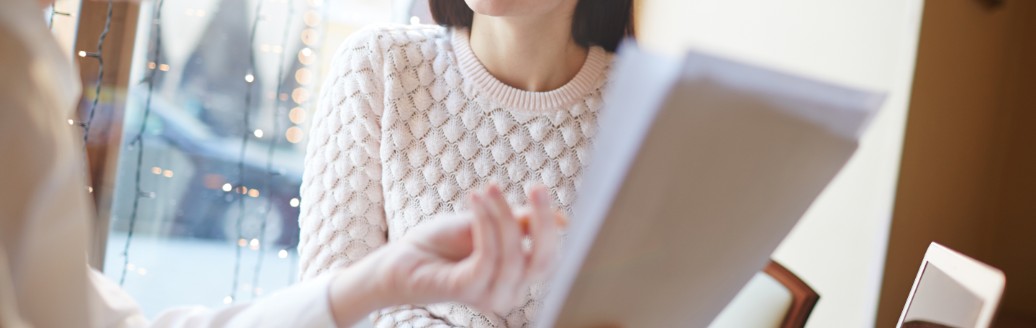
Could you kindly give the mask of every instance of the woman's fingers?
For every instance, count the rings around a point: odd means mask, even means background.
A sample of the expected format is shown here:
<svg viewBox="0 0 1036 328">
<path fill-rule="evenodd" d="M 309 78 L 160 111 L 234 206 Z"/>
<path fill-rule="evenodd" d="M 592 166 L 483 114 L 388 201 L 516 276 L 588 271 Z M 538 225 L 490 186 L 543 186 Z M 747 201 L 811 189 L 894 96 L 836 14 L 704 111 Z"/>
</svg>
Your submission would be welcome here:
<svg viewBox="0 0 1036 328">
<path fill-rule="evenodd" d="M 474 192 L 469 197 L 469 208 L 474 219 L 472 229 L 472 238 L 474 249 L 463 270 L 470 270 L 468 275 L 477 280 L 465 285 L 470 287 L 469 292 L 477 297 L 473 300 L 489 310 L 503 311 L 512 306 L 527 285 L 534 280 L 542 279 L 553 265 L 559 238 L 557 231 L 564 218 L 556 212 L 544 187 L 538 186 L 530 189 L 529 194 L 531 209 L 528 219 L 517 219 L 498 186 L 491 183 L 484 192 Z M 523 238 L 528 233 L 532 240 L 532 249 L 528 251 L 523 249 Z M 526 228 L 524 220 L 529 222 Z"/>
<path fill-rule="evenodd" d="M 532 206 L 532 216 L 529 229 L 533 244 L 528 269 L 528 275 L 533 279 L 540 279 L 547 275 L 553 265 L 555 259 L 559 237 L 557 233 L 557 215 L 553 209 L 553 205 L 548 196 L 545 187 L 539 185 L 529 189 L 528 195 Z"/>
<path fill-rule="evenodd" d="M 470 275 L 474 281 L 458 283 L 472 285 L 473 292 L 479 295 L 494 283 L 494 278 L 497 274 L 497 265 L 500 255 L 498 244 L 497 229 L 494 221 L 485 210 L 484 201 L 474 193 L 469 196 L 469 204 L 473 217 L 473 241 L 474 249 L 471 256 L 468 260 L 470 264 L 464 267 L 470 270 Z"/>
<path fill-rule="evenodd" d="M 525 258 L 522 251 L 522 239 L 520 226 L 515 218 L 511 209 L 498 186 L 492 183 L 487 189 L 486 193 L 487 199 L 486 206 L 498 225 L 500 241 L 500 265 L 495 288 L 498 297 L 493 307 L 497 310 L 505 310 L 516 302 L 518 289 L 524 284 L 525 266 Z"/>
</svg>

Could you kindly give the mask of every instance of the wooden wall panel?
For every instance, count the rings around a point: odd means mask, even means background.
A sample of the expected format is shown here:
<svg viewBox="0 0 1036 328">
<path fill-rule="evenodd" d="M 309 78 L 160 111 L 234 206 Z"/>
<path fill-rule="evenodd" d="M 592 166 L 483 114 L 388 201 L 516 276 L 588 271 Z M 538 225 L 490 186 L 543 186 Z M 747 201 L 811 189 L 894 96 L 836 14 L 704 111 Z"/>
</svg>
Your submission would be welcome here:
<svg viewBox="0 0 1036 328">
<path fill-rule="evenodd" d="M 1036 276 L 1036 173 L 1036 113 L 1036 85 L 1036 30 L 1033 21 L 1036 17 L 1036 1 L 1007 1 L 995 8 L 973 0 L 930 0 L 925 3 L 914 85 L 909 114 L 877 326 L 894 327 L 929 241 L 937 241 L 1002 269 L 1007 273 L 1007 290 L 999 326 L 1034 326 L 1028 318 L 1036 318 L 1036 287 L 1031 279 Z"/>
</svg>

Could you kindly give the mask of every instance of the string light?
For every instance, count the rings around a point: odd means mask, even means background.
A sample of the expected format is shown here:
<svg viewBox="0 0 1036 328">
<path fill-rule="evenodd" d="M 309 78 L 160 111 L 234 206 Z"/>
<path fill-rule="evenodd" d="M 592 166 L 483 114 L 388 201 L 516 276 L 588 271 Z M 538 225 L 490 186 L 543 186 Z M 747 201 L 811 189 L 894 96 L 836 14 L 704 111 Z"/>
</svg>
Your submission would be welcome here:
<svg viewBox="0 0 1036 328">
<path fill-rule="evenodd" d="M 262 129 L 256 129 L 255 131 L 254 129 L 253 135 L 257 138 L 262 138 L 264 133 Z"/>
<path fill-rule="evenodd" d="M 282 259 L 287 258 L 288 254 L 287 250 L 283 249 L 281 249 L 278 253 L 278 257 Z"/>
<path fill-rule="evenodd" d="M 299 63 L 306 65 L 312 64 L 316 62 L 315 53 L 313 49 L 322 46 L 326 44 L 327 32 L 327 24 L 319 24 L 316 28 L 320 28 L 320 39 L 314 44 L 306 44 L 306 47 L 298 53 L 307 53 L 309 58 L 309 62 L 304 62 L 299 59 Z M 303 129 L 296 126 L 291 126 L 285 132 L 285 136 L 289 143 L 296 144 L 303 141 Z M 288 263 L 289 261 L 288 269 L 290 273 L 288 276 L 288 285 L 293 284 L 298 266 L 298 252 L 292 251 L 289 255 Z M 321 10 L 320 6 L 323 5 L 323 0 L 308 0 L 311 11 L 316 11 L 320 12 L 321 21 L 327 22 L 327 15 L 331 10 Z M 292 245 L 298 243 L 298 235 L 294 235 L 288 244 Z M 293 197 L 292 199 L 296 205 L 292 207 L 297 207 L 298 199 Z"/>
<path fill-rule="evenodd" d="M 286 53 L 278 60 L 277 85 L 275 94 L 285 95 L 277 98 L 274 103 L 272 112 L 273 132 L 280 129 L 279 111 L 281 107 L 281 102 L 288 99 L 283 91 L 284 83 L 284 63 L 288 58 Z M 275 137 L 270 140 L 267 150 L 266 175 L 264 177 L 262 188 L 267 191 L 270 187 L 270 180 L 275 173 L 272 161 L 278 138 Z M 276 47 L 279 50 L 275 53 L 281 54 L 280 50 L 286 46 L 289 38 L 288 29 L 287 27 L 291 24 L 294 13 L 294 4 L 288 1 L 287 6 L 287 13 L 284 24 L 285 27 L 282 32 L 281 45 Z M 266 238 L 266 227 L 269 218 L 269 214 L 273 209 L 274 197 L 267 197 L 266 206 L 263 211 L 263 216 L 261 220 L 259 231 L 261 240 Z M 258 284 L 260 277 L 263 263 L 265 256 L 265 249 L 258 249 L 258 240 L 253 239 L 256 243 L 254 250 L 258 251 L 256 263 L 253 270 L 253 284 Z M 257 288 L 253 290 L 253 298 L 261 294 L 263 289 Z M 258 197 L 258 190 L 256 190 L 256 194 L 251 197 Z"/>
<path fill-rule="evenodd" d="M 103 45 L 110 31 L 113 12 L 113 0 L 108 0 L 105 21 L 103 29 L 98 39 L 94 53 L 84 53 L 84 51 L 80 51 L 80 57 L 92 57 L 96 59 L 98 64 L 98 71 L 95 84 L 94 97 L 90 108 L 88 112 L 86 121 L 83 125 L 83 139 L 84 147 L 89 144 L 89 139 L 90 131 L 98 103 L 101 97 L 101 93 L 103 84 L 104 70 L 104 66 Z"/>
<path fill-rule="evenodd" d="M 294 208 L 297 208 L 300 204 L 300 202 L 299 198 L 293 198 L 289 201 L 289 205 Z"/>
<path fill-rule="evenodd" d="M 55 15 L 56 16 L 62 16 L 71 17 L 71 14 L 67 12 L 63 12 L 59 11 L 56 10 L 56 5 L 57 1 L 51 1 L 48 20 L 48 29 L 53 29 L 53 24 Z"/>
<path fill-rule="evenodd" d="M 140 199 L 145 197 L 150 198 L 154 198 L 154 193 L 145 193 L 141 188 L 141 176 L 143 164 L 143 155 L 145 147 L 145 140 L 143 136 L 147 126 L 151 111 L 151 106 L 157 72 L 152 68 L 147 78 L 148 87 L 143 116 L 139 130 L 134 139 L 130 143 L 137 147 L 136 169 L 134 181 L 135 191 L 137 196 L 133 198 L 128 230 L 122 253 L 123 259 L 123 267 L 120 276 L 119 282 L 120 286 L 124 285 L 127 272 L 129 265 L 129 251 L 134 232 L 137 219 Z M 161 21 L 161 15 L 165 0 L 157 0 L 152 20 L 155 25 L 154 39 L 155 39 L 152 55 L 151 64 L 159 62 L 161 49 L 161 30 L 162 26 Z"/>
<path fill-rule="evenodd" d="M 243 119 L 245 133 L 242 136 L 238 162 L 238 183 L 241 184 L 245 182 L 245 155 L 249 139 L 250 119 L 251 105 L 254 83 L 253 85 L 254 77 L 251 72 L 255 71 L 256 54 L 254 48 L 258 24 L 261 19 L 260 14 L 265 1 L 259 0 L 256 5 L 250 30 L 249 45 L 248 68 L 250 72 L 245 76 L 246 88 L 244 96 Z M 230 295 L 231 299 L 235 298 L 238 287 L 241 263 L 241 247 L 235 248 L 235 258 L 231 291 Z M 239 211 L 236 221 L 236 230 L 239 239 L 243 238 L 243 223 L 245 216 L 244 192 L 248 188 L 243 188 L 241 196 L 238 196 L 237 202 Z"/>
</svg>

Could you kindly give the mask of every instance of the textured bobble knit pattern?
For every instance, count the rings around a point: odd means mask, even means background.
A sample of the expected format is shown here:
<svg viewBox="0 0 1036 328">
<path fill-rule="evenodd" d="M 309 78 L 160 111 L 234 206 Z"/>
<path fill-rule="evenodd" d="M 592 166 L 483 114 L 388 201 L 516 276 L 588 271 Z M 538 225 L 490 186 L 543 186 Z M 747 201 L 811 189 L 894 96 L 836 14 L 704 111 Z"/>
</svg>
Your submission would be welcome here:
<svg viewBox="0 0 1036 328">
<path fill-rule="evenodd" d="M 403 26 L 364 29 L 354 34 L 337 51 L 322 92 L 309 137 L 301 195 L 300 277 L 307 280 L 331 269 L 347 266 L 388 242 L 406 234 L 408 230 L 436 216 L 464 210 L 464 195 L 489 182 L 499 182 L 509 203 L 516 205 L 525 204 L 524 190 L 535 183 L 545 184 L 561 208 L 569 212 L 575 199 L 577 182 L 587 162 L 611 55 L 599 47 L 592 47 L 582 68 L 568 84 L 549 92 L 531 92 L 513 88 L 494 78 L 471 52 L 466 30 L 453 30 L 435 26 Z M 529 327 L 545 288 L 536 285 L 527 292 L 519 306 L 506 313 L 484 313 L 460 304 L 437 304 L 386 309 L 371 315 L 376 327 Z"/>
</svg>

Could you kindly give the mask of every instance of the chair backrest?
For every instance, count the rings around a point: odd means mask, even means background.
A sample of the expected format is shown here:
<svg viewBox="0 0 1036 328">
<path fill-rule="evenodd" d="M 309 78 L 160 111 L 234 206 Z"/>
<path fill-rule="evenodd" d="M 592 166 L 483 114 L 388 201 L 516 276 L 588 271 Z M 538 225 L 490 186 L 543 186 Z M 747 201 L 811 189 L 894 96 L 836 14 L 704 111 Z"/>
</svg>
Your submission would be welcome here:
<svg viewBox="0 0 1036 328">
<path fill-rule="evenodd" d="M 802 328 L 819 298 L 819 295 L 808 285 L 785 267 L 771 260 L 766 267 L 745 285 L 739 293 L 711 324 L 709 328 L 760 327 L 785 328 Z"/>
</svg>

